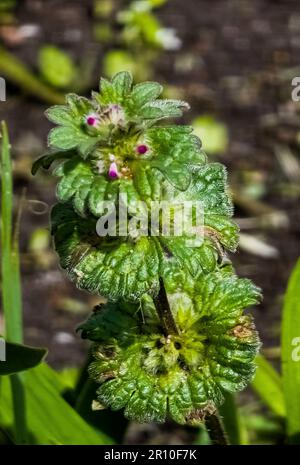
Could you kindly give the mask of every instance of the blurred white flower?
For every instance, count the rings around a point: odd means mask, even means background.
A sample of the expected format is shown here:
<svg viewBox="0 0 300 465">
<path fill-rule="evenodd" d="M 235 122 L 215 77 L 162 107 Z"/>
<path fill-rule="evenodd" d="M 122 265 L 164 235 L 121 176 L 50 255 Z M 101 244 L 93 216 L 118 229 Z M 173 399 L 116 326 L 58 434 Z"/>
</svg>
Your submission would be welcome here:
<svg viewBox="0 0 300 465">
<path fill-rule="evenodd" d="M 149 1 L 145 0 L 138 0 L 140 1 L 133 2 L 131 6 L 132 11 L 139 12 L 143 12 L 150 11 L 151 9 L 151 4 Z"/>
<path fill-rule="evenodd" d="M 181 39 L 177 37 L 176 32 L 173 28 L 162 28 L 157 31 L 156 35 L 156 39 L 160 42 L 165 50 L 177 50 L 181 48 L 182 43 Z"/>
<path fill-rule="evenodd" d="M 54 336 L 53 341 L 58 344 L 69 344 L 74 342 L 74 336 L 68 333 L 63 331 L 58 331 Z"/>
</svg>

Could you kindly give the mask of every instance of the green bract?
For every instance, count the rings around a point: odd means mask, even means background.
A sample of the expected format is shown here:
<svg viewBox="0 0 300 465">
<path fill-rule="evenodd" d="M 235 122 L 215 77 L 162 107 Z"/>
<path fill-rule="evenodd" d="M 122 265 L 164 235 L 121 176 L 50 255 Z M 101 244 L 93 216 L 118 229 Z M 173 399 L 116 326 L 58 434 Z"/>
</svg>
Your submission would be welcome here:
<svg viewBox="0 0 300 465">
<path fill-rule="evenodd" d="M 40 167 L 47 169 L 56 161 L 53 173 L 58 179 L 57 192 L 58 204 L 53 207 L 51 215 L 52 232 L 61 265 L 79 288 L 106 297 L 109 302 L 97 310 L 82 327 L 82 336 L 94 341 L 94 359 L 89 372 L 100 384 L 97 397 L 101 403 L 114 409 L 124 408 L 126 417 L 140 421 L 164 421 L 168 416 L 180 423 L 198 424 L 223 401 L 223 390 L 232 392 L 242 390 L 254 373 L 254 359 L 259 344 L 251 317 L 243 315 L 243 310 L 257 301 L 260 292 L 250 281 L 236 278 L 225 251 L 235 251 L 238 244 L 238 228 L 232 220 L 233 206 L 227 191 L 226 169 L 218 163 L 208 163 L 200 142 L 189 126 L 157 126 L 159 120 L 180 115 L 188 105 L 180 101 L 159 99 L 163 87 L 153 82 L 133 85 L 131 75 L 124 71 L 113 77 L 112 81 L 100 79 L 100 93 L 93 93 L 91 100 L 73 94 L 66 96 L 66 105 L 52 107 L 47 112 L 48 118 L 58 125 L 49 134 L 50 152 L 36 161 L 32 170 L 34 174 Z M 186 225 L 182 230 L 176 229 L 178 217 Z M 169 229 L 165 227 L 165 219 L 169 220 Z"/>
<path fill-rule="evenodd" d="M 257 335 L 250 316 L 243 316 L 244 307 L 256 302 L 259 296 L 259 290 L 247 280 L 217 273 L 207 274 L 202 280 L 194 282 L 194 289 L 188 293 L 181 288 L 174 294 L 168 294 L 171 308 L 179 331 L 179 335 L 164 335 L 151 298 L 143 298 L 140 306 L 121 303 L 109 304 L 96 308 L 95 312 L 81 328 L 83 337 L 88 338 L 95 342 L 93 348 L 94 361 L 90 367 L 91 376 L 101 385 L 96 394 L 100 403 L 115 410 L 124 408 L 126 417 L 143 422 L 150 421 L 163 422 L 168 417 L 181 424 L 187 423 L 196 424 L 202 421 L 207 413 L 213 413 L 223 400 L 223 391 L 235 392 L 244 388 L 253 375 L 255 369 L 254 360 L 259 345 Z"/>
</svg>

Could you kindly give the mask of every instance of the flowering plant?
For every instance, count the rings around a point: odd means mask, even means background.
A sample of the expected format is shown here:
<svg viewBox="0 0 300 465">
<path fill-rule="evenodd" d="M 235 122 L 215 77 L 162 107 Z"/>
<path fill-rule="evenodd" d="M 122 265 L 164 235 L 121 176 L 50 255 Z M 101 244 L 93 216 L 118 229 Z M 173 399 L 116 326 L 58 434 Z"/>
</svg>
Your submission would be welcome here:
<svg viewBox="0 0 300 465">
<path fill-rule="evenodd" d="M 51 220 L 55 245 L 62 266 L 78 287 L 107 298 L 108 303 L 97 307 L 91 317 L 80 326 L 82 337 L 93 341 L 90 375 L 100 384 L 97 394 L 100 405 L 116 410 L 124 408 L 125 416 L 133 420 L 163 422 L 169 417 L 181 424 L 198 424 L 214 413 L 223 400 L 223 391 L 235 392 L 243 389 L 252 377 L 255 369 L 254 359 L 260 344 L 251 317 L 243 314 L 245 308 L 259 301 L 260 292 L 249 280 L 237 278 L 226 254 L 227 250 L 234 251 L 238 243 L 238 229 L 232 218 L 232 204 L 228 194 L 225 168 L 217 163 L 208 163 L 199 140 L 188 126 L 170 126 L 157 124 L 167 118 L 180 116 L 188 106 L 184 101 L 159 99 L 163 87 L 152 81 L 134 85 L 130 73 L 123 72 L 115 75 L 111 81 L 100 79 L 100 92 L 93 92 L 91 100 L 72 94 L 67 96 L 65 105 L 54 106 L 47 111 L 48 118 L 57 125 L 49 134 L 50 153 L 34 162 L 33 173 L 40 167 L 49 168 L 54 160 L 58 163 L 53 172 L 59 179 L 57 189 L 58 204 L 52 209 Z M 164 234 L 161 214 L 154 234 L 152 225 L 148 220 L 142 231 L 125 228 L 120 235 L 122 220 L 120 212 L 116 217 L 114 232 L 104 236 L 97 233 L 97 223 L 103 216 L 108 202 L 114 212 L 119 211 L 121 195 L 126 199 L 126 215 L 130 220 L 138 213 L 140 200 L 148 212 L 153 202 L 169 202 L 171 225 L 175 223 L 177 205 L 182 202 L 201 203 L 204 223 L 195 226 L 195 209 L 191 210 L 192 226 L 178 235 Z M 202 239 L 191 247 L 190 238 L 196 234 Z"/>
</svg>

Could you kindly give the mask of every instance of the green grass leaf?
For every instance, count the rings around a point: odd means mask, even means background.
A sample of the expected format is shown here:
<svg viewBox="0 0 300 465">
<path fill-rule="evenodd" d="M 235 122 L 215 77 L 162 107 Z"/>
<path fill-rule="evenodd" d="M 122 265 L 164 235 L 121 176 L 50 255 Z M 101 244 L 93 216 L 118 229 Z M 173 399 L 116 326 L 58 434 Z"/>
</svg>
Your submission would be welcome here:
<svg viewBox="0 0 300 465">
<path fill-rule="evenodd" d="M 85 422 L 67 402 L 63 399 L 62 395 L 64 387 L 55 371 L 45 364 L 39 366 L 28 371 L 24 381 L 28 429 L 30 433 L 29 440 L 29 444 L 51 445 L 55 444 L 72 445 L 92 445 L 111 444 L 112 440 L 107 436 L 99 431 L 97 432 Z M 12 401 L 8 377 L 2 377 L 0 387 L 0 422 L 7 431 L 12 432 L 13 414 Z M 15 440 L 13 434 L 11 439 Z"/>
<path fill-rule="evenodd" d="M 26 370 L 34 367 L 39 364 L 43 360 L 47 353 L 46 349 L 32 347 L 19 344 L 9 343 L 9 341 L 6 345 L 6 361 L 2 361 L 0 364 L 0 375 L 9 375 Z"/>
<path fill-rule="evenodd" d="M 224 393 L 225 401 L 219 409 L 219 412 L 222 417 L 224 426 L 229 439 L 229 443 L 233 445 L 247 445 L 248 443 L 247 431 L 244 424 L 243 419 L 236 404 L 236 401 L 234 395 L 229 393 Z"/>
<path fill-rule="evenodd" d="M 282 367 L 283 389 L 287 412 L 287 432 L 290 443 L 300 444 L 300 349 L 300 301 L 299 297 L 300 275 L 300 261 L 299 259 L 290 277 L 287 290 L 284 301 L 282 325 Z"/>
<path fill-rule="evenodd" d="M 252 383 L 252 387 L 262 400 L 272 411 L 274 413 L 280 417 L 285 417 L 286 411 L 285 402 L 283 392 L 282 380 L 280 376 L 268 361 L 261 355 L 256 357 L 257 369 L 256 374 Z"/>
<path fill-rule="evenodd" d="M 1 124 L 2 147 L 1 154 L 1 213 L 1 253 L 2 302 L 5 321 L 5 329 L 7 341 L 22 343 L 23 339 L 22 302 L 19 259 L 18 242 L 18 223 L 13 231 L 12 221 L 13 203 L 13 189 L 12 164 L 10 154 L 10 145 L 7 127 L 4 121 Z M 15 441 L 19 444 L 27 443 L 27 430 L 23 378 L 20 374 L 15 374 L 10 377 L 12 400 L 12 409 L 14 421 Z"/>
<path fill-rule="evenodd" d="M 10 155 L 10 148 L 7 127 L 3 121 L 1 127 L 2 138 L 1 165 L 2 172 L 1 177 L 1 185 L 2 189 L 1 198 L 1 250 L 2 254 L 1 261 L 2 285 L 2 299 L 6 328 L 6 336 L 9 341 L 22 343 L 22 320 L 21 301 L 20 278 L 18 266 L 18 256 L 17 245 L 14 241 L 13 236 L 12 218 L 13 200 L 12 165 Z"/>
</svg>

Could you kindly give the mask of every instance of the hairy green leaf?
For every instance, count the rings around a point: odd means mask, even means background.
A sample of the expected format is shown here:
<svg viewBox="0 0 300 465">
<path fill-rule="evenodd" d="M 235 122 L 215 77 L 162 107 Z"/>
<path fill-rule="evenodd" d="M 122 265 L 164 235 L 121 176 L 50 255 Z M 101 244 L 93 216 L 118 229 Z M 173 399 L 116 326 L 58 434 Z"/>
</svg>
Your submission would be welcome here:
<svg viewBox="0 0 300 465">
<path fill-rule="evenodd" d="M 223 402 L 223 391 L 235 392 L 241 390 L 252 377 L 255 369 L 254 359 L 258 349 L 258 340 L 250 316 L 243 316 L 244 306 L 257 301 L 259 291 L 246 280 L 239 280 L 233 275 L 225 286 L 221 275 L 211 274 L 199 280 L 192 296 L 180 291 L 169 296 L 172 311 L 179 331 L 178 335 L 164 336 L 153 305 L 148 298 L 144 298 L 140 307 L 130 304 L 108 304 L 97 309 L 87 322 L 81 326 L 82 336 L 95 341 L 94 352 L 95 361 L 91 365 L 90 370 L 91 376 L 101 385 L 97 392 L 99 402 L 116 410 L 124 407 L 126 418 L 142 422 L 149 421 L 163 422 L 169 416 L 178 423 L 198 424 L 219 405 Z M 205 299 L 219 303 L 217 308 L 206 306 Z M 220 296 L 226 287 L 226 297 L 220 301 Z M 193 304 L 193 299 L 197 299 L 198 305 L 197 310 Z"/>
</svg>

